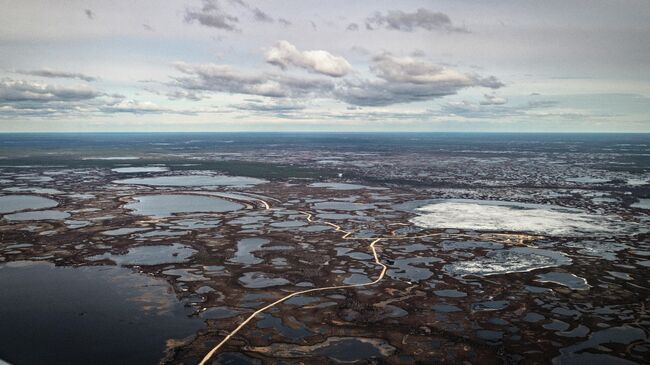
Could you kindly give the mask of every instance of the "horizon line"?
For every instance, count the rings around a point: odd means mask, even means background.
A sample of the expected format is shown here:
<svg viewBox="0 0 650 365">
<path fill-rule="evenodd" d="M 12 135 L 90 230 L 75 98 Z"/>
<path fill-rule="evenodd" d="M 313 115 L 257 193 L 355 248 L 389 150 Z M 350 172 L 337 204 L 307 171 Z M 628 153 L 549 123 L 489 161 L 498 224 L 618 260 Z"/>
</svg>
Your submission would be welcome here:
<svg viewBox="0 0 650 365">
<path fill-rule="evenodd" d="M 621 132 L 605 131 L 570 131 L 521 131 L 307 131 L 303 130 L 287 131 L 251 131 L 241 130 L 239 131 L 45 131 L 41 132 L 33 131 L 0 131 L 0 134 L 195 134 L 199 133 L 218 134 L 232 133 L 243 134 L 288 134 L 293 133 L 310 134 L 410 134 L 511 134 L 596 134 L 600 135 L 627 134 L 642 134 L 650 134 L 650 131 L 644 132 L 637 132 L 625 131 Z"/>
</svg>

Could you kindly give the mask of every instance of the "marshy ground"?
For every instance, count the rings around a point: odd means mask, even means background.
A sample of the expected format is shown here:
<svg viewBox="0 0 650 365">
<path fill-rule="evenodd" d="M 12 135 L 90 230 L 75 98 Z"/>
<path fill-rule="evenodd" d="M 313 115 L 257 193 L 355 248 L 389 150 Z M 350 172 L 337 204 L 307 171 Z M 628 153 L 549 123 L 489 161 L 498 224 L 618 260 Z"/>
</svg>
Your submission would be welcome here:
<svg viewBox="0 0 650 365">
<path fill-rule="evenodd" d="M 134 135 L 120 137 L 94 136 L 71 146 L 65 136 L 53 137 L 2 136 L 0 174 L 0 358 L 13 364 L 54 363 L 142 363 L 195 364 L 254 311 L 295 292 L 324 287 L 357 285 L 376 281 L 382 272 L 369 245 L 377 238 L 376 253 L 388 270 L 375 285 L 313 292 L 293 297 L 256 316 L 217 351 L 208 363 L 236 364 L 365 363 L 411 364 L 416 363 L 644 363 L 648 355 L 650 252 L 649 226 L 650 166 L 648 141 L 628 135 L 605 140 L 576 136 L 485 137 L 395 136 L 354 135 L 346 137 L 259 135 Z"/>
</svg>

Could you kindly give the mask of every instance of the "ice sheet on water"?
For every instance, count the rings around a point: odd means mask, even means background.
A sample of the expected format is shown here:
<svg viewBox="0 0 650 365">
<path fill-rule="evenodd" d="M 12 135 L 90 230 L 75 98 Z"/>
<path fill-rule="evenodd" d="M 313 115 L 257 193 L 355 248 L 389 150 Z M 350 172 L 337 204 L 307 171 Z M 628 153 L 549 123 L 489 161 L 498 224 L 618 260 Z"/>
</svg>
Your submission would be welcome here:
<svg viewBox="0 0 650 365">
<path fill-rule="evenodd" d="M 113 168 L 112 170 L 113 172 L 122 173 L 132 173 L 155 172 L 165 172 L 169 171 L 169 167 L 159 166 L 141 166 L 137 167 L 125 167 Z"/>
<path fill-rule="evenodd" d="M 571 263 L 571 259 L 559 252 L 549 250 L 523 247 L 517 247 L 513 248 L 491 251 L 484 256 L 468 261 L 460 261 L 445 265 L 442 269 L 451 274 L 457 276 L 475 275 L 480 276 L 486 276 L 519 272 L 525 272 L 542 268 L 554 267 L 564 265 Z"/>
<path fill-rule="evenodd" d="M 459 200 L 442 200 L 432 201 L 428 204 L 415 208 L 415 212 L 420 214 L 410 220 L 415 225 L 426 228 L 456 228 L 465 230 L 527 232 L 555 236 L 577 236 L 620 232 L 620 226 L 612 216 L 606 216 L 590 214 L 581 210 L 549 205 L 508 202 L 486 201 L 457 199 Z"/>
</svg>

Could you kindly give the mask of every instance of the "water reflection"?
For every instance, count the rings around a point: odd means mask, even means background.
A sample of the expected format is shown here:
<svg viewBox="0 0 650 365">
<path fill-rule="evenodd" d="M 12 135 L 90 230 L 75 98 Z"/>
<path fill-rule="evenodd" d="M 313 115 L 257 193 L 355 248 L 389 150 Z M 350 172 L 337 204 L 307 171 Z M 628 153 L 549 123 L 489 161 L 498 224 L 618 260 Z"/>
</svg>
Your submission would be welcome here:
<svg viewBox="0 0 650 365">
<path fill-rule="evenodd" d="M 0 317 L 2 321 L 0 328 L 0 358 L 15 364 L 156 364 L 164 355 L 166 339 L 182 338 L 192 334 L 202 326 L 201 321 L 188 318 L 189 311 L 178 302 L 166 282 L 117 267 L 87 267 L 79 268 L 59 267 L 43 262 L 16 262 L 0 266 Z"/>
</svg>

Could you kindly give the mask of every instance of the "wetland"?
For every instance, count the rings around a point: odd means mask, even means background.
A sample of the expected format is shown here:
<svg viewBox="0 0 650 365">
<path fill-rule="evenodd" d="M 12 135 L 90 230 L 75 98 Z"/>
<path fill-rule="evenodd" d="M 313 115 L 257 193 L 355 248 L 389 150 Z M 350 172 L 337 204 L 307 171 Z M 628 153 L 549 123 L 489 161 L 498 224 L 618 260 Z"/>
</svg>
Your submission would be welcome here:
<svg viewBox="0 0 650 365">
<path fill-rule="evenodd" d="M 297 364 L 311 363 L 398 364 L 459 363 L 510 364 L 648 363 L 650 309 L 650 137 L 643 135 L 303 134 L 235 133 L 231 134 L 137 134 L 57 135 L 0 134 L 0 359 L 13 365 L 28 364 Z"/>
</svg>

